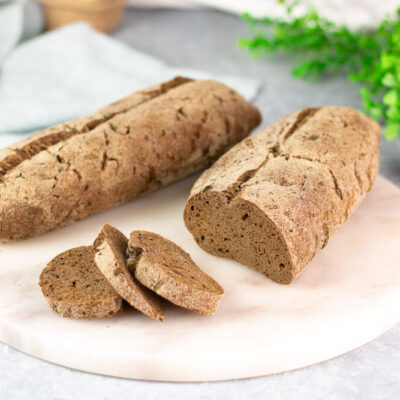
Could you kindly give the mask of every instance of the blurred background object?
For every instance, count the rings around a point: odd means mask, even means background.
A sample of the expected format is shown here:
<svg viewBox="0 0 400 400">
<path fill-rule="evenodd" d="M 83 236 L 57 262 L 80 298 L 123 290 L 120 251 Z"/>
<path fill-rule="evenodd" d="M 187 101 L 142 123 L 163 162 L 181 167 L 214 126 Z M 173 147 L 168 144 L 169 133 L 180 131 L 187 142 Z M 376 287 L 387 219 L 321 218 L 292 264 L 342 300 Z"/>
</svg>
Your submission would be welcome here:
<svg viewBox="0 0 400 400">
<path fill-rule="evenodd" d="M 376 27 L 387 14 L 392 12 L 400 5 L 398 0 L 322 0 L 301 0 L 297 12 L 297 16 L 305 12 L 310 5 L 315 7 L 321 16 L 325 17 L 338 24 L 343 24 L 350 28 L 355 29 L 362 27 L 372 28 Z M 128 0 L 129 5 L 141 7 L 182 7 L 189 8 L 206 6 L 237 14 L 248 13 L 255 17 L 285 18 L 286 16 L 279 4 L 278 0 L 172 0 Z"/>
<path fill-rule="evenodd" d="M 80 21 L 84 21 L 88 23 L 94 28 L 102 32 L 111 32 L 119 26 L 123 17 L 123 11 L 125 0 L 39 0 L 43 4 L 46 23 L 46 28 L 51 30 L 67 24 Z"/>
<path fill-rule="evenodd" d="M 381 124 L 386 138 L 390 140 L 400 137 L 400 49 L 399 45 L 400 29 L 400 8 L 386 16 L 377 27 L 368 29 L 352 29 L 328 19 L 317 10 L 311 7 L 305 12 L 298 12 L 298 8 L 305 0 L 279 0 L 286 13 L 286 19 L 258 18 L 246 13 L 244 17 L 248 20 L 251 36 L 239 39 L 239 45 L 249 51 L 254 58 L 266 56 L 286 54 L 296 60 L 291 72 L 294 77 L 313 82 L 320 78 L 346 73 L 350 82 L 358 84 L 363 105 L 363 111 Z"/>
<path fill-rule="evenodd" d="M 38 4 L 32 1 L 20 0 L 8 1 L 10 0 L 0 0 L 0 65 L 9 52 L 17 45 L 19 41 L 32 37 L 40 33 L 43 28 L 43 18 L 42 13 Z"/>
<path fill-rule="evenodd" d="M 9 2 L 1 1 L 0 4 L 0 63 L 6 56 L 13 47 L 17 44 L 20 39 L 22 35 L 23 29 L 23 15 L 22 10 L 23 4 L 20 2 Z"/>
</svg>

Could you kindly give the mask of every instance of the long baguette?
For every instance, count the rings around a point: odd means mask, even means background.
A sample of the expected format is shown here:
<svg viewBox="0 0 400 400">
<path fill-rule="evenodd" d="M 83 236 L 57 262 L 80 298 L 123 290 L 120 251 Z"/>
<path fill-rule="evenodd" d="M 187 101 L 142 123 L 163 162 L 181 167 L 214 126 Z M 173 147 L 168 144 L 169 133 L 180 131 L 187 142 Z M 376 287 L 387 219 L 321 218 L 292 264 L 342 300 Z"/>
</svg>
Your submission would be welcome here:
<svg viewBox="0 0 400 400">
<path fill-rule="evenodd" d="M 47 129 L 0 152 L 0 239 L 7 240 L 28 238 L 64 226 L 132 199 L 208 166 L 224 152 L 249 134 L 251 130 L 259 124 L 261 119 L 259 111 L 233 90 L 220 83 L 212 81 L 195 81 L 185 78 L 176 78 L 171 81 L 145 89 L 100 110 L 90 117 L 82 118 Z"/>
<path fill-rule="evenodd" d="M 352 108 L 328 106 L 320 108 L 309 108 L 290 115 L 267 128 L 244 140 L 219 159 L 214 165 L 203 173 L 194 186 L 184 212 L 185 223 L 199 245 L 212 254 L 233 259 L 258 271 L 277 282 L 287 284 L 292 282 L 320 249 L 326 246 L 330 237 L 339 229 L 373 185 L 379 169 L 379 149 L 380 129 L 377 123 Z"/>
</svg>

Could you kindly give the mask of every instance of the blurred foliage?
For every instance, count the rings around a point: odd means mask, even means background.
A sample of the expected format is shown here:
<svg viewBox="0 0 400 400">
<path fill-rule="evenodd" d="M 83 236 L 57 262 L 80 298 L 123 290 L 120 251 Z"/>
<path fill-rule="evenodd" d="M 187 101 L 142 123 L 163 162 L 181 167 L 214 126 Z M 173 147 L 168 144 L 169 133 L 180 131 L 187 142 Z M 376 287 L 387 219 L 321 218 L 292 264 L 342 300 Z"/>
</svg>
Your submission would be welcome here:
<svg viewBox="0 0 400 400">
<path fill-rule="evenodd" d="M 394 16 L 384 19 L 376 30 L 361 30 L 353 31 L 344 26 L 338 25 L 321 16 L 314 9 L 310 9 L 303 15 L 299 17 L 294 15 L 294 11 L 299 5 L 299 0 L 278 0 L 286 10 L 287 20 L 279 20 L 267 18 L 257 19 L 248 14 L 243 15 L 249 24 L 253 36 L 249 39 L 243 37 L 239 41 L 239 46 L 248 49 L 253 56 L 272 55 L 282 53 L 286 53 L 297 57 L 298 61 L 292 71 L 293 76 L 312 81 L 324 74 L 331 74 L 344 71 L 348 74 L 349 80 L 361 84 L 360 94 L 363 101 L 364 111 L 376 120 L 385 126 L 384 131 L 386 138 L 390 140 L 400 136 L 400 7 Z"/>
</svg>

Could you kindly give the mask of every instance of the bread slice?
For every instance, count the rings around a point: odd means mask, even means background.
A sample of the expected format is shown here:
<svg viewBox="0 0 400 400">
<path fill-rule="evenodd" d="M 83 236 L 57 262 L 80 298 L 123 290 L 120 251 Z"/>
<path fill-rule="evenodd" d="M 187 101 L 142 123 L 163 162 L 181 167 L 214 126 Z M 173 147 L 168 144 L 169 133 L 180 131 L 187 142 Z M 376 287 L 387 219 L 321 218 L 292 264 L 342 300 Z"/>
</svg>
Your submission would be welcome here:
<svg viewBox="0 0 400 400">
<path fill-rule="evenodd" d="M 74 248 L 60 254 L 50 261 L 47 266 L 42 272 L 40 276 L 39 284 L 45 297 L 52 309 L 64 317 L 67 317 L 79 319 L 83 318 L 92 319 L 97 318 L 110 317 L 122 311 L 122 299 L 107 281 L 95 265 L 93 258 L 94 255 L 92 247 L 83 246 Z"/>
<path fill-rule="evenodd" d="M 214 315 L 224 293 L 222 287 L 198 267 L 184 250 L 172 242 L 157 234 L 145 231 L 135 231 L 131 233 L 127 253 L 127 262 L 128 266 L 142 284 L 174 304 L 205 315 Z"/>
<path fill-rule="evenodd" d="M 164 310 L 160 298 L 141 285 L 130 272 L 126 265 L 126 252 L 128 243 L 128 239 L 119 231 L 115 228 L 105 223 L 93 246 L 95 254 L 94 257 L 96 265 L 114 289 L 118 292 L 120 296 L 136 309 L 152 319 L 158 319 L 163 321 L 164 315 Z"/>
</svg>

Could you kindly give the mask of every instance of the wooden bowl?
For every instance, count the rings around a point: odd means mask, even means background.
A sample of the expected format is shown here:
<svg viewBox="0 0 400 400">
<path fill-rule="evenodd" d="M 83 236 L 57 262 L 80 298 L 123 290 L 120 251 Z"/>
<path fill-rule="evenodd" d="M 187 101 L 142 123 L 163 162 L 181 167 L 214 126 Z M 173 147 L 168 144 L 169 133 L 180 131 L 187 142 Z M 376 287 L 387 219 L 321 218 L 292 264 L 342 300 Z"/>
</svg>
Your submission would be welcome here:
<svg viewBox="0 0 400 400">
<path fill-rule="evenodd" d="M 120 24 L 122 20 L 125 0 L 39 0 L 43 4 L 47 30 L 51 30 L 67 24 L 80 21 L 84 21 L 88 23 L 94 28 L 103 32 L 109 32 L 117 28 Z"/>
</svg>

